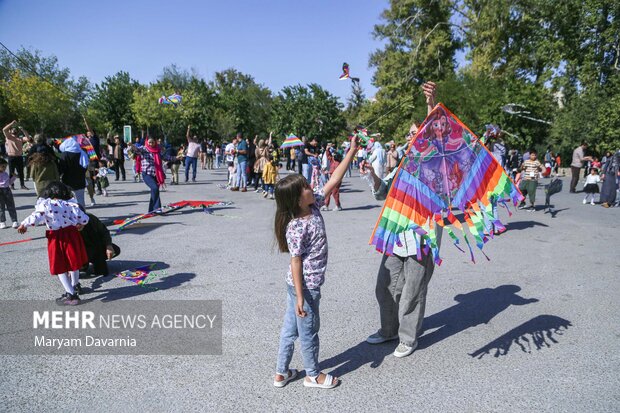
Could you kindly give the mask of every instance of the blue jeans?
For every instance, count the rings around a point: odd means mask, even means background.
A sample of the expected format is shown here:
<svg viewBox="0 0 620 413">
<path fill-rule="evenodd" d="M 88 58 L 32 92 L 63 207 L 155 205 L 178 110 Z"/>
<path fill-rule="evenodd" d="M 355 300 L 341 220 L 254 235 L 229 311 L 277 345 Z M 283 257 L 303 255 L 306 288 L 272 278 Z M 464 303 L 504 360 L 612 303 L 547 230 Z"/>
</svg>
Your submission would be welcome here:
<svg viewBox="0 0 620 413">
<path fill-rule="evenodd" d="M 193 169 L 192 178 L 194 181 L 196 179 L 197 167 L 197 162 L 198 158 L 186 156 L 185 161 L 185 181 L 187 182 L 189 179 L 189 170 L 193 165 Z"/>
<path fill-rule="evenodd" d="M 272 184 L 264 184 L 263 187 L 264 191 L 267 192 L 272 195 L 274 194 L 274 185 Z"/>
<path fill-rule="evenodd" d="M 235 182 L 235 187 L 239 187 L 243 188 L 247 187 L 247 161 L 241 161 L 239 162 L 238 162 L 236 175 Z"/>
<path fill-rule="evenodd" d="M 148 212 L 150 212 L 155 210 L 161 208 L 161 204 L 160 200 L 159 189 L 156 179 L 154 176 L 142 173 L 142 177 L 145 184 L 149 187 L 151 192 L 150 195 L 149 207 Z"/>
<path fill-rule="evenodd" d="M 309 184 L 311 182 L 312 174 L 312 166 L 309 164 L 302 164 L 302 174 L 306 179 Z"/>
<path fill-rule="evenodd" d="M 304 318 L 296 316 L 295 309 L 297 300 L 293 286 L 287 285 L 288 289 L 287 306 L 283 326 L 281 331 L 276 373 L 282 373 L 286 375 L 294 352 L 294 342 L 299 336 L 301 344 L 301 350 L 304 367 L 306 371 L 306 375 L 312 377 L 318 376 L 320 372 L 318 360 L 319 350 L 319 338 L 318 334 L 320 327 L 319 305 L 321 296 L 320 289 L 303 289 L 304 301 L 304 309 L 307 314 Z"/>
</svg>

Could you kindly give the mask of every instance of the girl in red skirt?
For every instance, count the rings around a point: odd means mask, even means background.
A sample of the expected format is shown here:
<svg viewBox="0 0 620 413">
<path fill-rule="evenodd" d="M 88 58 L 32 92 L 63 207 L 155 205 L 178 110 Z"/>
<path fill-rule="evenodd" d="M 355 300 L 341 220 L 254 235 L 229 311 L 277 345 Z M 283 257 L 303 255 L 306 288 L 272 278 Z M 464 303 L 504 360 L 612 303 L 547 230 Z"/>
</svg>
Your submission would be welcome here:
<svg viewBox="0 0 620 413">
<path fill-rule="evenodd" d="M 17 230 L 21 234 L 25 234 L 27 227 L 43 223 L 47 226 L 46 236 L 48 240 L 48 252 L 51 275 L 57 275 L 66 292 L 56 301 L 60 304 L 71 305 L 77 305 L 80 301 L 78 294 L 80 288 L 79 279 L 79 269 L 89 262 L 83 240 L 78 231 L 88 222 L 89 218 L 80 208 L 69 187 L 60 182 L 52 182 L 46 188 L 37 202 L 34 212 L 23 221 Z"/>
</svg>

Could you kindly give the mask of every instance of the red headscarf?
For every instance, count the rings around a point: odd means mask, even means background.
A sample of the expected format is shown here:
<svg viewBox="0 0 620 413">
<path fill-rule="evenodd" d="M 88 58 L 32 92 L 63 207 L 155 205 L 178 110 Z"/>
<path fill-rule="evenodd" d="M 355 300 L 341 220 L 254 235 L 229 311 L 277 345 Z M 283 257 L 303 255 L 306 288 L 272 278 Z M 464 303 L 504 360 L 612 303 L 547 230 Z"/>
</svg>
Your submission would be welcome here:
<svg viewBox="0 0 620 413">
<path fill-rule="evenodd" d="M 165 182 L 165 175 L 162 164 L 159 145 L 150 146 L 147 139 L 145 143 L 145 148 L 150 152 L 152 156 L 154 161 L 156 182 L 161 187 Z"/>
</svg>

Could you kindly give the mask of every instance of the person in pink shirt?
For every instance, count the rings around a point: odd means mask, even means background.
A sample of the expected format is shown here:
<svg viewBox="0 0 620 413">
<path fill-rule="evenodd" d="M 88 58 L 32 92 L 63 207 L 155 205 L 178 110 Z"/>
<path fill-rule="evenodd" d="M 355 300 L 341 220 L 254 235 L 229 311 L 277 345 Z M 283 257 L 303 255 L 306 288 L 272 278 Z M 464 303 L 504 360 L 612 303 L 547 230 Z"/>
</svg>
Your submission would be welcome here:
<svg viewBox="0 0 620 413">
<path fill-rule="evenodd" d="M 26 141 L 30 140 L 30 136 L 27 131 L 20 126 L 16 126 L 18 121 L 14 120 L 3 128 L 3 133 L 6 139 L 5 144 L 8 157 L 9 175 L 13 175 L 16 171 L 19 177 L 21 189 L 28 189 L 24 183 L 24 170 L 23 145 Z M 18 128 L 22 131 L 25 137 L 21 138 L 17 136 Z"/>
</svg>

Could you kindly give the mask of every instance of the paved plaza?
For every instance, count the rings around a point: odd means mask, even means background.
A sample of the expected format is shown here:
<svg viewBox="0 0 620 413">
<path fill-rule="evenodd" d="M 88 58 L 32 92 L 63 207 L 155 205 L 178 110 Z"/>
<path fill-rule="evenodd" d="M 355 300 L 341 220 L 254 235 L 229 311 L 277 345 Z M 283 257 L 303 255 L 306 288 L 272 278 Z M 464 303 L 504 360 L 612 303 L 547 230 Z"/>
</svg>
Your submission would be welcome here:
<svg viewBox="0 0 620 413">
<path fill-rule="evenodd" d="M 280 329 L 285 307 L 285 277 L 289 256 L 276 251 L 273 230 L 275 202 L 254 193 L 234 193 L 220 188 L 227 178 L 225 169 L 199 172 L 197 183 L 169 187 L 161 196 L 163 204 L 187 199 L 232 201 L 234 205 L 214 209 L 212 214 L 186 209 L 142 222 L 114 237 L 123 254 L 109 264 L 112 273 L 154 262 L 167 273 L 151 283 L 159 289 L 144 288 L 111 276 L 86 279 L 81 282 L 88 292 L 82 297 L 107 302 L 118 300 L 223 300 L 223 356 L 0 356 L 0 403 L 2 411 L 330 411 L 520 412 L 541 411 L 574 412 L 611 412 L 620 410 L 620 316 L 618 312 L 620 209 L 582 205 L 582 196 L 567 193 L 568 178 L 564 178 L 564 191 L 553 196 L 554 214 L 543 212 L 544 192 L 539 186 L 537 212 L 515 211 L 511 217 L 501 208 L 502 219 L 509 230 L 484 246 L 490 262 L 477 250 L 475 265 L 445 237 L 441 250 L 443 261 L 430 282 L 423 335 L 418 350 L 403 360 L 391 356 L 397 342 L 371 346 L 364 339 L 378 329 L 379 317 L 374 291 L 381 255 L 367 244 L 381 208 L 357 173 L 343 182 L 342 212 L 324 212 L 329 243 L 329 264 L 321 302 L 321 368 L 342 378 L 342 385 L 333 390 L 306 389 L 300 379 L 279 390 L 272 385 Z M 21 236 L 14 230 L 0 230 L 0 243 L 33 237 L 34 241 L 0 246 L 0 286 L 5 300 L 51 300 L 62 293 L 60 283 L 49 274 L 43 227 Z M 110 198 L 97 197 L 98 206 L 88 209 L 104 221 L 146 212 L 149 195 L 145 184 L 111 182 Z M 33 210 L 34 191 L 14 191 L 20 221 Z M 291 366 L 302 370 L 301 358 L 297 352 Z"/>
</svg>

